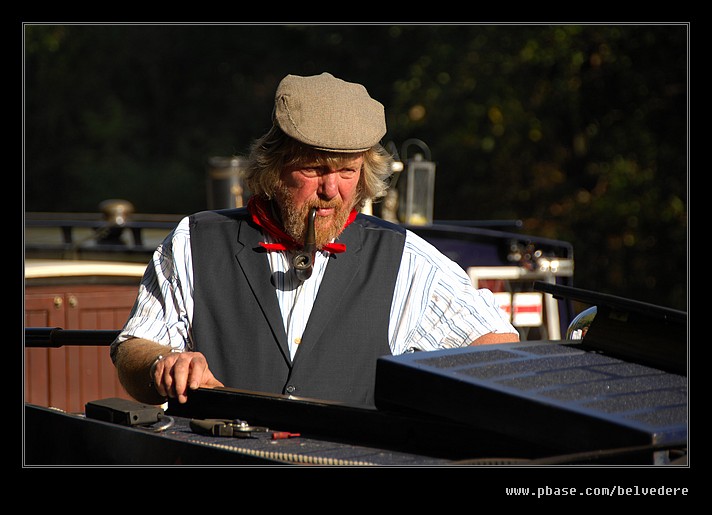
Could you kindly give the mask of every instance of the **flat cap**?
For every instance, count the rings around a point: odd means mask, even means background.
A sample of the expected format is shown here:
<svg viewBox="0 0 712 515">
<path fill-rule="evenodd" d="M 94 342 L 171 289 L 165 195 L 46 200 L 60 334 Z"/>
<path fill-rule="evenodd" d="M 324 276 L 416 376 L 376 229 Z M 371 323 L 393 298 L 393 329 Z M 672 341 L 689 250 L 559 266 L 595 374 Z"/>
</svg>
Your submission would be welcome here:
<svg viewBox="0 0 712 515">
<path fill-rule="evenodd" d="M 386 132 L 385 113 L 383 105 L 370 97 L 364 86 L 339 79 L 328 73 L 323 73 L 319 75 L 303 77 L 294 75 L 287 75 L 278 86 L 275 97 L 274 121 L 287 135 L 305 144 L 320 150 L 336 152 L 358 152 L 367 150 L 378 143 Z"/>
</svg>

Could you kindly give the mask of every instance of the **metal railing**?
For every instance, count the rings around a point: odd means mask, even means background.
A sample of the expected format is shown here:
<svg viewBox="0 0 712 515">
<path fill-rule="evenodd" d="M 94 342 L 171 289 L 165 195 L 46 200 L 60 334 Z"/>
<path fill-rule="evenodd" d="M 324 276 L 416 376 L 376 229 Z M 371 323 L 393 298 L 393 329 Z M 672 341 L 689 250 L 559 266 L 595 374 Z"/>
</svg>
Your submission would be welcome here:
<svg viewBox="0 0 712 515">
<path fill-rule="evenodd" d="M 48 327 L 30 327 L 25 329 L 25 341 L 24 343 L 26 348 L 57 348 L 65 346 L 109 346 L 119 334 L 120 330 L 67 330 L 57 327 L 52 328 Z"/>
</svg>

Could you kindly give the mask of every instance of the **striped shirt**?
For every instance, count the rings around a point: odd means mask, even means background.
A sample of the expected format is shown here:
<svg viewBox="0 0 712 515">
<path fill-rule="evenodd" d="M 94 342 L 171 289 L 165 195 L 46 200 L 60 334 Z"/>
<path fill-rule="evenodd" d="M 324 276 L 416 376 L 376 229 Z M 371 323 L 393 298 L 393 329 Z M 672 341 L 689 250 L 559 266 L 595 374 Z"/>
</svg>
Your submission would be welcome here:
<svg viewBox="0 0 712 515">
<path fill-rule="evenodd" d="M 391 307 L 388 337 L 392 355 L 414 350 L 428 351 L 465 346 L 486 333 L 517 333 L 505 312 L 499 308 L 492 292 L 486 289 L 475 289 L 463 269 L 422 238 L 407 230 L 405 242 Z M 173 232 L 155 251 L 140 285 L 138 297 L 127 322 L 112 348 L 130 337 L 144 338 L 168 345 L 177 350 L 192 350 L 191 326 L 193 315 L 193 271 L 188 217 L 181 221 Z M 293 357 L 306 326 L 328 262 L 328 253 L 316 252 L 312 276 L 302 283 L 287 272 L 291 262 L 290 253 L 274 251 L 267 254 L 291 352 Z"/>
</svg>

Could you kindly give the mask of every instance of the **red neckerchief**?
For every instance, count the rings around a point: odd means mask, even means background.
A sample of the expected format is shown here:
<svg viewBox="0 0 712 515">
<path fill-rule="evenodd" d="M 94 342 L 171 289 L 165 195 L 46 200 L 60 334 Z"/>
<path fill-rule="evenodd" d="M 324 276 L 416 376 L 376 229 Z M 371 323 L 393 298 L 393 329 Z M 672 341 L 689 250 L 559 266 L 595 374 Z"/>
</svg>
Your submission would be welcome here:
<svg viewBox="0 0 712 515">
<path fill-rule="evenodd" d="M 277 241 L 277 243 L 272 243 L 260 242 L 261 246 L 269 251 L 276 251 L 300 249 L 304 246 L 281 229 L 277 222 L 272 218 L 268 203 L 263 197 L 253 196 L 248 200 L 247 207 L 254 222 Z M 343 253 L 346 249 L 346 245 L 342 243 L 327 243 L 321 250 L 333 253 Z M 357 210 L 352 210 L 344 226 L 344 228 L 350 224 L 357 217 Z"/>
</svg>

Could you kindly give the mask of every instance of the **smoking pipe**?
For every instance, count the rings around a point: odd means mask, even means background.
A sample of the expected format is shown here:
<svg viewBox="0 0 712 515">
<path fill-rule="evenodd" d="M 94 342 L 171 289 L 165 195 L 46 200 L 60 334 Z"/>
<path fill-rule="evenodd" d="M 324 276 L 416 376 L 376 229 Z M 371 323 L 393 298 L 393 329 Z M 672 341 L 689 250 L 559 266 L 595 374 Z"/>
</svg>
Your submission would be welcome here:
<svg viewBox="0 0 712 515">
<path fill-rule="evenodd" d="M 307 224 L 304 247 L 299 253 L 294 256 L 293 260 L 293 264 L 297 277 L 301 281 L 306 281 L 311 276 L 313 268 L 314 258 L 316 248 L 315 237 L 315 219 L 318 208 L 312 208 L 309 213 Z"/>
</svg>

